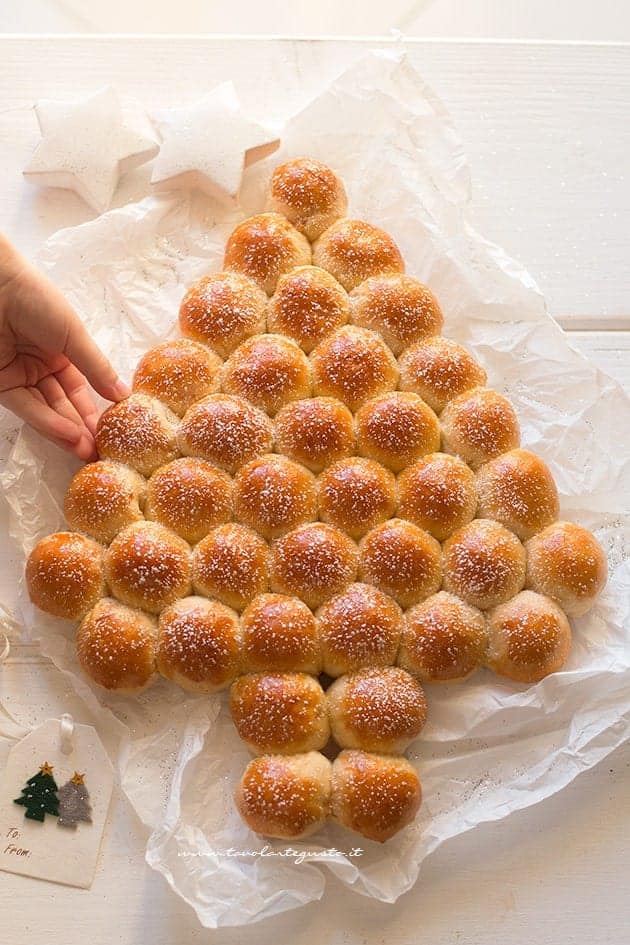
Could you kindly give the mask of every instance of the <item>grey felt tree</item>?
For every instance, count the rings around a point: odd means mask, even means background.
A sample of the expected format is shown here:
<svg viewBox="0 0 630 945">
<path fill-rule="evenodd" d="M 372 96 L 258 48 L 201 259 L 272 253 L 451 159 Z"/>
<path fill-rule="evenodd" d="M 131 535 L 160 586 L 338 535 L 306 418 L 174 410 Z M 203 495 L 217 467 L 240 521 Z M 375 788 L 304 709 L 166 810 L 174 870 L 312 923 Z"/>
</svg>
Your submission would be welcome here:
<svg viewBox="0 0 630 945">
<path fill-rule="evenodd" d="M 84 783 L 84 775 L 75 772 L 72 778 L 58 790 L 59 810 L 58 825 L 75 829 L 79 821 L 92 823 L 90 802 L 88 790 Z"/>
</svg>

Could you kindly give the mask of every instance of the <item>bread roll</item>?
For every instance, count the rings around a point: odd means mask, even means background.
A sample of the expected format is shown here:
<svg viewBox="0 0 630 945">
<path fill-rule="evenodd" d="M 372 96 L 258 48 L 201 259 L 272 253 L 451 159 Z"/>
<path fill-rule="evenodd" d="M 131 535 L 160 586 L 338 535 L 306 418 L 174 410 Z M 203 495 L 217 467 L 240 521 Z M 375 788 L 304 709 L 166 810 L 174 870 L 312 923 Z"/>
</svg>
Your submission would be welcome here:
<svg viewBox="0 0 630 945">
<path fill-rule="evenodd" d="M 451 400 L 476 387 L 481 387 L 486 383 L 487 375 L 484 369 L 464 347 L 446 338 L 436 336 L 420 341 L 402 353 L 399 361 L 400 373 L 400 389 L 417 393 L 438 415 Z"/>
<path fill-rule="evenodd" d="M 370 530 L 360 544 L 360 580 L 373 585 L 392 597 L 404 608 L 419 602 L 437 591 L 441 584 L 442 579 L 440 546 L 436 540 L 413 524 L 399 519 L 392 519 Z"/>
<path fill-rule="evenodd" d="M 366 280 L 353 290 L 350 296 L 351 321 L 356 325 L 377 331 L 384 339 L 397 357 L 407 347 L 423 338 L 438 334 L 443 326 L 443 316 L 437 300 L 428 288 L 417 280 L 404 274 L 380 275 Z"/>
<path fill-rule="evenodd" d="M 144 503 L 146 484 L 144 478 L 127 466 L 107 461 L 97 461 L 82 467 L 74 476 L 65 495 L 64 510 L 66 521 L 71 528 L 85 533 L 103 544 L 108 544 L 121 529 L 143 518 L 141 507 Z"/>
<path fill-rule="evenodd" d="M 245 463 L 270 451 L 272 447 L 272 427 L 269 418 L 262 412 L 242 398 L 215 393 L 189 408 L 183 419 L 178 432 L 177 443 L 183 455 L 201 457 L 232 474 Z"/>
<path fill-rule="evenodd" d="M 276 334 L 262 334 L 246 340 L 232 354 L 224 366 L 222 377 L 222 387 L 226 393 L 240 396 L 272 415 L 291 401 L 307 398 L 311 391 L 311 372 L 309 362 L 300 348 L 292 340 Z"/>
<path fill-rule="evenodd" d="M 471 521 L 476 513 L 477 499 L 474 475 L 468 466 L 456 457 L 442 453 L 431 453 L 403 471 L 398 479 L 399 497 L 399 514 L 401 518 L 407 519 L 428 532 L 439 541 L 443 541 L 459 528 Z"/>
<path fill-rule="evenodd" d="M 311 264 L 311 248 L 308 240 L 291 225 L 284 216 L 277 213 L 263 213 L 244 220 L 234 229 L 226 244 L 224 260 L 224 269 L 237 272 L 253 280 L 268 296 L 274 292 L 279 277 L 297 266 L 307 265 Z"/>
<path fill-rule="evenodd" d="M 590 609 L 607 580 L 607 561 L 601 546 L 590 532 L 581 526 L 567 522 L 556 522 L 529 540 L 526 545 L 527 557 L 527 587 L 550 597 L 558 603 L 566 613 L 572 616 L 581 616 Z"/>
<path fill-rule="evenodd" d="M 354 581 L 356 576 L 358 554 L 356 546 L 344 533 L 324 523 L 313 523 L 300 526 L 278 540 L 272 549 L 271 588 L 278 593 L 297 596 L 313 609 Z"/>
<path fill-rule="evenodd" d="M 331 168 L 317 161 L 307 158 L 297 158 L 280 165 L 273 173 L 270 184 L 270 209 L 285 215 L 293 225 L 311 241 L 317 239 L 331 224 L 344 215 L 347 209 L 347 198 L 343 183 Z"/>
<path fill-rule="evenodd" d="M 180 597 L 187 596 L 191 587 L 190 547 L 184 540 L 166 528 L 154 522 L 137 522 L 122 530 L 110 544 L 105 556 L 105 574 L 107 584 L 113 596 L 129 606 L 157 613 Z"/>
<path fill-rule="evenodd" d="M 386 754 L 402 754 L 423 728 L 427 717 L 427 703 L 422 688 L 416 679 L 407 672 L 396 666 L 386 666 L 381 668 L 367 667 L 352 674 L 339 677 L 328 689 L 326 694 L 333 738 L 341 748 L 354 748 Z"/>
<path fill-rule="evenodd" d="M 320 519 L 343 530 L 353 538 L 358 539 L 372 527 L 393 515 L 397 504 L 396 481 L 392 473 L 377 463 L 360 457 L 352 457 L 338 461 L 322 473 L 318 482 L 318 502 Z"/>
<path fill-rule="evenodd" d="M 148 483 L 145 513 L 147 519 L 156 521 L 173 530 L 192 545 L 204 537 L 212 528 L 229 520 L 232 512 L 232 482 L 229 476 L 206 461 L 197 458 L 183 457 L 155 470 Z"/>
<path fill-rule="evenodd" d="M 278 451 L 315 472 L 319 472 L 330 464 L 351 454 L 354 449 L 354 440 L 353 417 L 347 407 L 333 398 L 320 397 L 290 403 L 278 413 L 275 419 L 275 440 Z"/>
<path fill-rule="evenodd" d="M 280 755 L 270 755 L 254 758 L 248 765 L 236 789 L 235 802 L 240 815 L 251 830 L 262 835 L 288 840 L 303 839 L 325 824 L 330 806 L 331 782 L 331 762 L 320 753 L 316 751 L 288 756 Z"/>
<path fill-rule="evenodd" d="M 360 834 L 370 840 L 385 842 L 413 821 L 420 807 L 422 796 L 420 781 L 414 767 L 405 759 L 351 750 L 340 752 L 334 762 L 332 769 L 332 817 L 341 825 Z"/>
<path fill-rule="evenodd" d="M 259 673 L 242 676 L 232 684 L 230 692 L 230 709 L 238 734 L 253 752 L 258 754 L 275 753 L 294 754 L 320 749 L 326 744 L 330 736 L 326 697 L 319 682 L 308 674 L 294 672 L 274 675 Z"/>
<path fill-rule="evenodd" d="M 398 605 L 389 597 L 370 585 L 355 582 L 322 606 L 317 613 L 320 630 L 323 670 L 328 676 L 335 677 L 369 666 L 385 666 L 395 663 L 403 624 L 403 615 Z"/>
<path fill-rule="evenodd" d="M 130 608 L 111 598 L 102 598 L 85 617 L 77 631 L 76 644 L 78 661 L 85 673 L 100 686 L 124 694 L 136 694 L 148 686 L 155 678 L 157 629 L 155 619 L 139 610 Z"/>
<path fill-rule="evenodd" d="M 103 548 L 93 540 L 73 532 L 58 532 L 41 539 L 32 550 L 27 560 L 25 574 L 30 599 L 39 609 L 58 617 L 75 620 L 81 617 L 95 605 L 96 601 L 106 593 L 104 578 Z"/>
<path fill-rule="evenodd" d="M 503 603 L 520 591 L 524 586 L 526 561 L 525 550 L 516 536 L 499 523 L 486 519 L 476 519 L 454 533 L 443 545 L 444 589 L 462 598 L 474 607 L 485 610 Z"/>
<path fill-rule="evenodd" d="M 245 672 L 262 672 L 275 673 L 292 671 L 317 674 L 321 671 L 321 652 L 318 623 L 309 608 L 296 598 L 273 594 L 263 594 L 254 598 L 244 611 L 241 618 L 243 658 Z"/>
<path fill-rule="evenodd" d="M 277 537 L 305 522 L 315 519 L 317 506 L 315 480 L 313 474 L 301 466 L 281 455 L 269 454 L 244 465 L 236 476 L 234 484 L 234 515 L 237 521 L 252 528 L 269 540 Z"/>
<path fill-rule="evenodd" d="M 157 661 L 158 672 L 187 691 L 198 693 L 212 693 L 229 686 L 241 670 L 240 648 L 241 636 L 239 621 L 236 612 L 216 601 L 209 601 L 202 597 L 192 596 L 180 599 L 161 612 L 159 619 Z"/>
<path fill-rule="evenodd" d="M 188 289 L 182 301 L 179 314 L 179 325 L 183 335 L 209 346 L 222 358 L 227 358 L 235 348 L 249 337 L 265 331 L 267 302 L 267 295 L 255 282 L 236 272 L 220 272 L 202 278 Z"/>
<path fill-rule="evenodd" d="M 503 397 L 492 390 L 484 388 L 476 388 L 452 400 L 441 413 L 442 441 L 442 451 L 459 456 L 474 469 L 493 458 L 520 445 L 520 432 L 517 418 L 511 404 Z"/>
<path fill-rule="evenodd" d="M 257 594 L 265 592 L 268 586 L 269 558 L 269 548 L 261 537 L 242 525 L 226 524 L 214 529 L 194 548 L 192 562 L 192 577 L 195 593 L 214 598 L 240 612 Z"/>
<path fill-rule="evenodd" d="M 486 620 L 482 612 L 447 592 L 439 592 L 406 612 L 397 664 L 424 682 L 463 680 L 476 670 L 485 660 L 488 643 L 488 634 Z"/>
<path fill-rule="evenodd" d="M 293 270 L 280 278 L 275 292 L 269 303 L 267 324 L 269 332 L 277 332 L 287 335 L 300 345 L 307 354 L 329 333 L 345 324 L 348 319 L 349 302 L 346 292 L 327 271 L 311 266 L 304 266 Z"/>
<path fill-rule="evenodd" d="M 440 428 L 436 415 L 416 394 L 395 391 L 375 398 L 361 407 L 356 416 L 357 441 L 359 453 L 385 465 L 398 472 L 424 455 L 438 450 L 440 446 Z"/>
<path fill-rule="evenodd" d="M 478 513 L 480 517 L 497 520 L 514 532 L 520 539 L 526 540 L 557 519 L 559 512 L 558 492 L 552 475 L 545 463 L 535 454 L 523 449 L 516 449 L 495 458 L 482 466 L 477 475 L 476 485 L 479 498 Z"/>
<path fill-rule="evenodd" d="M 351 411 L 355 411 L 368 399 L 395 388 L 398 380 L 398 367 L 393 355 L 380 337 L 374 332 L 348 325 L 337 330 L 322 341 L 311 354 L 314 391 L 316 395 L 336 398 L 344 403 Z"/>
<path fill-rule="evenodd" d="M 205 346 L 186 338 L 166 341 L 150 350 L 141 358 L 133 377 L 133 390 L 153 397 L 160 401 L 175 414 L 181 417 L 192 403 L 219 389 L 219 371 L 222 365 L 222 360 Z"/>
<path fill-rule="evenodd" d="M 571 645 L 571 629 L 565 614 L 551 599 L 530 591 L 523 591 L 507 602 L 495 608 L 488 614 L 489 640 L 487 663 L 498 674 L 519 682 L 533 683 L 562 668 L 568 656 Z"/>
<path fill-rule="evenodd" d="M 338 220 L 322 233 L 313 246 L 313 263 L 329 271 L 345 289 L 349 292 L 369 277 L 404 272 L 404 262 L 395 242 L 386 232 L 367 222 L 344 218 Z"/>
<path fill-rule="evenodd" d="M 136 392 L 126 399 L 108 407 L 98 420 L 95 439 L 99 457 L 128 464 L 145 476 L 149 476 L 155 468 L 168 462 L 177 456 L 175 440 L 177 417 L 157 400 Z"/>
</svg>

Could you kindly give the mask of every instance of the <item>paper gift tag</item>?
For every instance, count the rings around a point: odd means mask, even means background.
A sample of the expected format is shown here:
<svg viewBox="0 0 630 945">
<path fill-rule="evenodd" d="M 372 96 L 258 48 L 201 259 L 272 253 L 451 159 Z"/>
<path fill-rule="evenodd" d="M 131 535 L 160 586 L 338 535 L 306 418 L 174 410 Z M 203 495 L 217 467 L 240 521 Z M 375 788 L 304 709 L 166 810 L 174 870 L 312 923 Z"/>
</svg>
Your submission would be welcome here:
<svg viewBox="0 0 630 945">
<path fill-rule="evenodd" d="M 87 888 L 92 884 L 113 787 L 113 768 L 94 727 L 74 723 L 68 715 L 60 720 L 49 719 L 23 738 L 11 749 L 0 785 L 0 869 L 58 883 Z"/>
</svg>

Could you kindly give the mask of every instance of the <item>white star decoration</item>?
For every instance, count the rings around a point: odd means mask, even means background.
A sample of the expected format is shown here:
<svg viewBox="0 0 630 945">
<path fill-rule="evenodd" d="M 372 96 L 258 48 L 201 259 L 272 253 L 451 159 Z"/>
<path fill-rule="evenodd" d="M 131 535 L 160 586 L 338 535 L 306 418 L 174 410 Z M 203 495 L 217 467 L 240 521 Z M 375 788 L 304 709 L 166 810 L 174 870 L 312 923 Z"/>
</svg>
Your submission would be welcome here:
<svg viewBox="0 0 630 945">
<path fill-rule="evenodd" d="M 243 115 L 233 83 L 227 82 L 220 85 L 199 101 L 189 106 L 157 113 L 155 118 L 164 140 L 153 169 L 152 182 L 158 190 L 165 190 L 198 188 L 213 198 L 232 205 L 237 203 L 244 169 L 250 165 L 272 153 L 279 147 L 280 140 L 271 130 Z"/>
<path fill-rule="evenodd" d="M 159 149 L 158 139 L 146 115 L 129 104 L 124 108 L 114 88 L 106 88 L 80 101 L 72 102 L 38 101 L 35 106 L 42 137 L 30 163 L 24 172 L 25 176 L 45 186 L 54 186 L 73 190 L 99 213 L 108 209 L 122 174 L 154 158 Z"/>
</svg>

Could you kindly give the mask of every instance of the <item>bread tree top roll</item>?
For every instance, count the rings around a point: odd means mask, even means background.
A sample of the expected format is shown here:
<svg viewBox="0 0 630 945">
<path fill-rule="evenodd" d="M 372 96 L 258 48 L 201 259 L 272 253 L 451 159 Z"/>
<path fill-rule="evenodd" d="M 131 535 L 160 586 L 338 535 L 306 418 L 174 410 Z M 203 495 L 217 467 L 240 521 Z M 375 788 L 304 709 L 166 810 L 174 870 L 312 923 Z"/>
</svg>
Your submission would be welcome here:
<svg viewBox="0 0 630 945">
<path fill-rule="evenodd" d="M 269 202 L 271 209 L 282 214 L 302 233 L 310 240 L 314 240 L 337 219 L 344 215 L 347 209 L 347 199 L 343 183 L 333 170 L 320 162 L 309 158 L 298 158 L 287 162 L 277 167 L 272 176 L 269 189 Z"/>
</svg>

